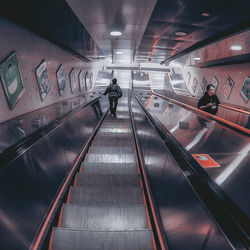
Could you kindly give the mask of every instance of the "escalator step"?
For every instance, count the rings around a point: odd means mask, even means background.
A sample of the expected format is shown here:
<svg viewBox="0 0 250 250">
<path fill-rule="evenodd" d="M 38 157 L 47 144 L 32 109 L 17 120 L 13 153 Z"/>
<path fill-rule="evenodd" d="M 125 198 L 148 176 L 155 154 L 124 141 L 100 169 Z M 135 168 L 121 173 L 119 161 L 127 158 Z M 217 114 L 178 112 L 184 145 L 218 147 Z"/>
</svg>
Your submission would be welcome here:
<svg viewBox="0 0 250 250">
<path fill-rule="evenodd" d="M 122 164 L 124 163 L 99 163 L 101 162 L 95 163 L 96 162 L 91 163 L 87 163 L 83 162 L 81 166 L 80 172 L 81 171 L 87 174 L 87 173 L 98 174 L 98 173 L 103 174 L 137 174 L 138 172 L 138 168 L 136 163 Z"/>
<path fill-rule="evenodd" d="M 90 250 L 96 249 L 101 250 L 127 250 L 131 249 L 142 250 L 153 250 L 152 232 L 149 230 L 121 231 L 117 232 L 93 231 L 82 230 L 78 230 L 63 228 L 53 228 L 53 235 L 52 250 Z"/>
<path fill-rule="evenodd" d="M 120 231 L 129 230 L 133 230 L 148 229 L 148 224 L 145 206 L 89 206 L 74 204 L 64 204 L 62 214 L 62 227 L 68 228 L 79 229 L 93 230 L 114 231 L 118 230 Z"/>
<path fill-rule="evenodd" d="M 112 163 L 124 163 L 124 164 L 128 163 L 132 163 L 136 162 L 136 157 L 134 153 L 133 154 L 129 153 L 122 153 L 122 154 L 118 152 L 119 153 L 112 152 L 114 153 L 100 153 L 102 152 L 96 153 L 88 153 L 85 159 L 84 158 L 84 162 L 95 162 Z"/>
<path fill-rule="evenodd" d="M 92 174 L 78 173 L 77 176 L 76 185 L 81 186 L 140 186 L 140 181 L 139 174 Z"/>
<path fill-rule="evenodd" d="M 70 192 L 70 203 L 74 204 L 97 205 L 144 205 L 142 189 L 139 187 L 86 187 L 72 186 Z"/>
<path fill-rule="evenodd" d="M 90 147 L 89 152 L 87 153 L 98 154 L 111 154 L 113 153 L 122 155 L 123 154 L 135 154 L 135 148 L 130 146 L 124 146 L 126 145 L 121 146 L 116 144 L 118 143 L 113 143 L 113 145 L 111 146 L 106 145 L 105 147 L 97 146 L 96 144 Z"/>
</svg>

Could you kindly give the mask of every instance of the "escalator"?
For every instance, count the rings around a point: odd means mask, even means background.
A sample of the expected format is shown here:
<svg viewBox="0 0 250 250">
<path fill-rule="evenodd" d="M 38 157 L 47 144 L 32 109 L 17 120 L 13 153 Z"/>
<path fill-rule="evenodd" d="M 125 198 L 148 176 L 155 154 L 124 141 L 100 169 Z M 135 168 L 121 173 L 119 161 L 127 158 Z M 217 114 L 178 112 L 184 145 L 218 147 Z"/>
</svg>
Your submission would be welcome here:
<svg viewBox="0 0 250 250">
<path fill-rule="evenodd" d="M 117 118 L 109 116 L 106 117 L 87 153 L 75 178 L 74 184 L 70 189 L 67 201 L 62 207 L 58 225 L 53 228 L 50 244 L 50 249 L 128 249 L 155 249 L 154 239 L 146 205 L 136 155 L 128 107 L 126 99 L 122 98 L 118 106 L 117 114 Z"/>
</svg>

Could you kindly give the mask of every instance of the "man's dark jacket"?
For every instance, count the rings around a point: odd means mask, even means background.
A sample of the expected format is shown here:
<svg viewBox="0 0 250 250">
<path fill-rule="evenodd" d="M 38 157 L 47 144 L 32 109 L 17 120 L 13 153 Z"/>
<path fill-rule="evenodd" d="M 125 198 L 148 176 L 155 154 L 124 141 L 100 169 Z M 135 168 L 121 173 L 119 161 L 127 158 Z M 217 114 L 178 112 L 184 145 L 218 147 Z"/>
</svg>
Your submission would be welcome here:
<svg viewBox="0 0 250 250">
<path fill-rule="evenodd" d="M 218 110 L 218 106 L 220 103 L 218 97 L 214 94 L 213 96 L 209 96 L 207 92 L 203 95 L 203 96 L 199 101 L 197 106 L 198 106 L 199 110 L 201 106 L 204 106 L 208 104 L 209 103 L 214 103 L 212 104 L 216 106 L 216 109 L 213 109 L 210 107 L 203 109 L 202 110 L 209 113 L 214 115 L 216 114 Z"/>
</svg>

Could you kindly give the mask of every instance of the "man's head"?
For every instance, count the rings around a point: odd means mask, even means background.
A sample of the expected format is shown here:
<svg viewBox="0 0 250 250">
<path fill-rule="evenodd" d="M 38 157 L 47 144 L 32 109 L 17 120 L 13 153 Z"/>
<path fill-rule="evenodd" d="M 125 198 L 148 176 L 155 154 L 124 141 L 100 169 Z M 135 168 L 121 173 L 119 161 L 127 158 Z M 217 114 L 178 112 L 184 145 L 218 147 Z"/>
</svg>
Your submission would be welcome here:
<svg viewBox="0 0 250 250">
<path fill-rule="evenodd" d="M 213 96 L 215 92 L 215 88 L 212 84 L 208 84 L 207 87 L 207 92 L 209 96 Z"/>
<path fill-rule="evenodd" d="M 117 79 L 115 78 L 113 79 L 112 80 L 112 84 L 117 84 Z"/>
</svg>

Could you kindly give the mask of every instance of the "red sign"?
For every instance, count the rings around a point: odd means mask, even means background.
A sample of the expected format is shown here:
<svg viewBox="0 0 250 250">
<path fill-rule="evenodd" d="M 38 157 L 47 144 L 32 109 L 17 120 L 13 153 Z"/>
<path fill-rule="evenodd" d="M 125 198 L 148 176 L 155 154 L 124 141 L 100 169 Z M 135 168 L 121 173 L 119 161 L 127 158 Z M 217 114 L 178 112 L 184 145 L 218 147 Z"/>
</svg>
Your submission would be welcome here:
<svg viewBox="0 0 250 250">
<path fill-rule="evenodd" d="M 204 168 L 211 168 L 220 167 L 220 165 L 207 154 L 192 154 L 192 155 L 199 164 Z"/>
</svg>

